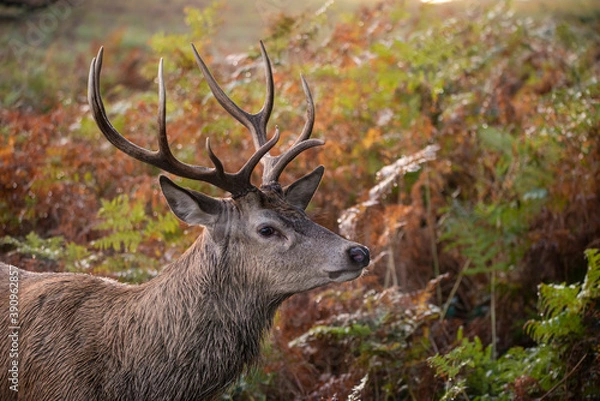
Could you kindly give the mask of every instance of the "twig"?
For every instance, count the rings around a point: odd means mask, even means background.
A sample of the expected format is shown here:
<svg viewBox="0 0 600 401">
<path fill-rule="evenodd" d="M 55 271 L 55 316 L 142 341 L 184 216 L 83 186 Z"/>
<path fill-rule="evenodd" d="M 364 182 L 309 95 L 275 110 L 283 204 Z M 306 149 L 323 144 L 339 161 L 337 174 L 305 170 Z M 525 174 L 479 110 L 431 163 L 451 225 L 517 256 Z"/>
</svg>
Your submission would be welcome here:
<svg viewBox="0 0 600 401">
<path fill-rule="evenodd" d="M 497 345 L 498 341 L 497 336 L 497 326 L 496 303 L 496 270 L 492 269 L 490 273 L 490 293 L 491 297 L 490 310 L 490 318 L 492 341 L 492 360 L 495 361 L 497 357 Z"/>
<path fill-rule="evenodd" d="M 425 183 L 425 196 L 427 204 L 426 206 L 427 220 L 430 231 L 431 241 L 431 251 L 433 260 L 433 264 L 434 276 L 436 278 L 440 275 L 440 271 L 437 248 L 436 240 L 435 219 L 433 216 L 431 201 L 430 182 L 430 178 L 429 169 L 427 165 L 425 165 L 424 170 L 426 182 Z M 442 299 L 441 287 L 437 285 L 436 289 L 437 301 L 438 305 L 441 305 Z"/>
<path fill-rule="evenodd" d="M 464 275 L 464 273 L 470 265 L 472 259 L 467 259 L 467 260 L 460 271 L 457 278 L 444 306 L 442 312 L 440 316 L 440 320 L 443 320 L 446 316 L 448 310 L 454 296 L 458 289 Z"/>
<path fill-rule="evenodd" d="M 585 354 L 573 368 L 570 372 L 566 375 L 554 386 L 545 394 L 537 401 L 541 401 L 547 397 L 557 388 L 569 378 L 578 368 L 587 356 L 589 354 Z"/>
</svg>

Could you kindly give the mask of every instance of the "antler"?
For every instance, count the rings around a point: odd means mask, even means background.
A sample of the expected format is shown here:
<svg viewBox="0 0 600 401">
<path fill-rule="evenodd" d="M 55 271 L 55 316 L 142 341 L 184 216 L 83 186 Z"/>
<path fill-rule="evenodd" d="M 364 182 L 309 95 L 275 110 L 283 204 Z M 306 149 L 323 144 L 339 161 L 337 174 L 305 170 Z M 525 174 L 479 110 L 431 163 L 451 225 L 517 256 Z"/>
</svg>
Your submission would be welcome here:
<svg viewBox="0 0 600 401">
<path fill-rule="evenodd" d="M 273 137 L 267 141 L 266 128 L 272 109 L 274 95 L 272 73 L 269 60 L 261 41 L 261 51 L 265 60 L 265 67 L 267 86 L 267 95 L 262 109 L 256 114 L 247 113 L 237 106 L 221 89 L 192 44 L 196 59 L 214 95 L 225 110 L 245 126 L 251 133 L 256 151 L 237 173 L 226 173 L 222 163 L 213 152 L 207 137 L 206 148 L 214 168 L 186 164 L 175 158 L 170 149 L 166 132 L 166 94 L 163 76 L 163 63 L 161 58 L 159 65 L 158 78 L 159 92 L 158 129 L 158 151 L 152 151 L 141 147 L 129 141 L 116 130 L 107 117 L 100 93 L 100 74 L 102 65 L 103 47 L 91 62 L 88 85 L 88 100 L 97 124 L 104 135 L 113 145 L 131 157 L 181 177 L 207 182 L 231 193 L 234 197 L 243 195 L 254 188 L 251 182 L 251 173 L 262 159 L 264 165 L 263 184 L 276 182 L 286 165 L 304 150 L 323 144 L 321 140 L 309 139 L 314 121 L 314 106 L 307 85 L 303 77 L 302 82 L 309 104 L 307 121 L 301 134 L 294 145 L 286 152 L 276 157 L 267 154 L 281 137 L 277 128 Z"/>
<path fill-rule="evenodd" d="M 192 46 L 197 63 L 204 75 L 214 96 L 225 110 L 249 130 L 252 136 L 254 145 L 257 152 L 267 144 L 267 124 L 273 107 L 274 93 L 273 77 L 269 58 L 262 41 L 260 41 L 260 47 L 263 59 L 266 79 L 266 97 L 262 109 L 254 115 L 243 110 L 225 94 L 212 75 L 193 45 Z M 310 148 L 325 144 L 321 139 L 309 139 L 312 132 L 315 117 L 313 100 L 307 83 L 301 75 L 302 84 L 307 100 L 307 118 L 304 128 L 293 145 L 285 152 L 277 156 L 272 156 L 267 152 L 261 160 L 264 166 L 262 182 L 264 186 L 277 182 L 282 172 L 289 163 L 302 152 Z M 275 137 L 279 137 L 279 131 L 276 127 Z"/>
</svg>

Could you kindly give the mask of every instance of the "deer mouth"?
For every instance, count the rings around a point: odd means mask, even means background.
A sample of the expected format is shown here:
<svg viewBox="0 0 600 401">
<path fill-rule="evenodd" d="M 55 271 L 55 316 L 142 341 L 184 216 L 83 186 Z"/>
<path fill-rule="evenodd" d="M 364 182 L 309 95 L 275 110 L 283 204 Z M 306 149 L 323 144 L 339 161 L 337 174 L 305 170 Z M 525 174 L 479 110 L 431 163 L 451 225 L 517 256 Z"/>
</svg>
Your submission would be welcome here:
<svg viewBox="0 0 600 401">
<path fill-rule="evenodd" d="M 336 271 L 329 271 L 327 272 L 329 279 L 335 282 L 343 282 L 352 280 L 358 278 L 362 274 L 363 268 L 359 267 L 361 268 L 347 269 Z"/>
</svg>

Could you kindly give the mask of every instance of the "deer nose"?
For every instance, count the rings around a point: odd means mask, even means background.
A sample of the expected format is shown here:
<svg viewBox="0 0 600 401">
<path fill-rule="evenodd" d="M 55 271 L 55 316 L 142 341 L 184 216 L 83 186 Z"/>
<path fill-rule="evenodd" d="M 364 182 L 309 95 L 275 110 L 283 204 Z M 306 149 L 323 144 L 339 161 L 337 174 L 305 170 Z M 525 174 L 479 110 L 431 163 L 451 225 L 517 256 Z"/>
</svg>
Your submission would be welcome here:
<svg viewBox="0 0 600 401">
<path fill-rule="evenodd" d="M 366 267 L 370 262 L 370 253 L 367 247 L 359 245 L 352 247 L 348 249 L 348 254 L 351 260 L 362 268 Z"/>
</svg>

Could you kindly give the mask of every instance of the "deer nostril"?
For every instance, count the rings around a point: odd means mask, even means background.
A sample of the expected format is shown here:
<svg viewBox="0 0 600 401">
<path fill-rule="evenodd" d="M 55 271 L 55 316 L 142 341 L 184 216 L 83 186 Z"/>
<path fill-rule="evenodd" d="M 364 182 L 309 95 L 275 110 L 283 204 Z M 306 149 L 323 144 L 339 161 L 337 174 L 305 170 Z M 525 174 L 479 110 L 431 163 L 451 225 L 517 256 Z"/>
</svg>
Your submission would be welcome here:
<svg viewBox="0 0 600 401">
<path fill-rule="evenodd" d="M 362 267 L 366 267 L 370 262 L 370 254 L 368 248 L 361 246 L 353 246 L 347 251 L 352 261 L 358 264 Z"/>
</svg>

